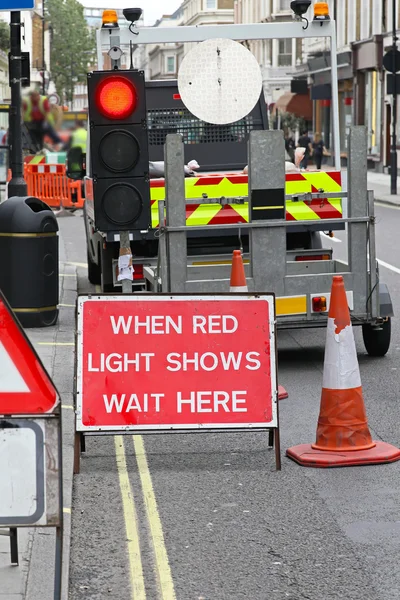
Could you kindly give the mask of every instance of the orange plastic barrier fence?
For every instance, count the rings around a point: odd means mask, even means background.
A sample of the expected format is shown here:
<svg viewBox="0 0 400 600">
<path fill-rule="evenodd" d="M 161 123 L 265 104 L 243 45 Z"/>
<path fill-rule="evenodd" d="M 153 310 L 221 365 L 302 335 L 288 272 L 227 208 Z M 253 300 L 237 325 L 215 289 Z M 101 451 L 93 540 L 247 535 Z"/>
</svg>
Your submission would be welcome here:
<svg viewBox="0 0 400 600">
<path fill-rule="evenodd" d="M 55 165 L 45 164 L 24 164 L 24 177 L 27 184 L 27 191 L 29 195 L 36 197 L 46 203 L 49 207 L 61 209 L 82 208 L 84 203 L 82 195 L 81 181 L 73 181 L 66 177 L 66 165 L 59 164 Z M 11 180 L 11 170 L 8 170 L 7 182 Z"/>
<path fill-rule="evenodd" d="M 72 181 L 66 177 L 66 169 L 65 165 L 59 164 L 54 165 L 46 164 L 25 164 L 24 169 L 24 174 L 28 190 L 28 194 L 38 198 L 53 208 L 83 208 L 83 203 L 80 181 Z"/>
</svg>

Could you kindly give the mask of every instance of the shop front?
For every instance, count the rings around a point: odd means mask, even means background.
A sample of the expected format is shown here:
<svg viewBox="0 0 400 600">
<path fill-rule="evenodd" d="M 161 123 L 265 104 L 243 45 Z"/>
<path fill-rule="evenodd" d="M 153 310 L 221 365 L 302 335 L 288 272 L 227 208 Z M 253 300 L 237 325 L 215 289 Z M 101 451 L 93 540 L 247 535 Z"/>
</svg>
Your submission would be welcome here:
<svg viewBox="0 0 400 600">
<path fill-rule="evenodd" d="M 309 74 L 312 80 L 311 91 L 311 98 L 313 102 L 313 127 L 314 133 L 320 133 L 327 149 L 332 152 L 332 112 L 331 107 L 332 99 L 330 54 L 323 52 L 317 56 L 311 57 L 308 62 Z M 339 110 L 340 142 L 340 148 L 342 164 L 347 164 L 347 134 L 352 121 L 353 89 L 353 76 L 351 58 L 351 52 L 338 53 L 337 59 L 338 65 L 338 86 L 339 96 L 338 100 Z"/>
<path fill-rule="evenodd" d="M 368 167 L 381 172 L 390 161 L 390 157 L 385 144 L 388 128 L 390 132 L 391 113 L 389 99 L 385 108 L 385 87 L 382 67 L 383 49 L 383 36 L 377 35 L 367 40 L 351 44 L 354 79 L 354 122 L 358 125 L 366 125 L 368 133 Z"/>
</svg>

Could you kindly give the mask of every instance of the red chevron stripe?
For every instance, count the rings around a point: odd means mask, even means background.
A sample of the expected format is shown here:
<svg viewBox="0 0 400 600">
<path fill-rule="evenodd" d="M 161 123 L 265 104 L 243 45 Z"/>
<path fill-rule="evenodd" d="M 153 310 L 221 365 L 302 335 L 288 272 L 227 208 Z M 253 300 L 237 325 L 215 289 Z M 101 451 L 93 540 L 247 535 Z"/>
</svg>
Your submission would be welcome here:
<svg viewBox="0 0 400 600">
<path fill-rule="evenodd" d="M 322 219 L 329 219 L 342 218 L 342 213 L 340 212 L 331 204 L 325 199 L 313 199 L 310 204 L 307 203 L 314 212 Z"/>
<path fill-rule="evenodd" d="M 235 184 L 244 184 L 248 183 L 248 175 L 230 175 L 225 177 L 232 183 Z"/>
<path fill-rule="evenodd" d="M 327 172 L 327 176 L 328 175 L 339 185 L 341 185 L 341 172 L 339 171 L 334 171 L 330 172 Z"/>
<path fill-rule="evenodd" d="M 306 178 L 300 173 L 287 173 L 285 177 L 286 181 L 304 181 Z"/>
<path fill-rule="evenodd" d="M 222 181 L 224 177 L 222 176 L 218 177 L 214 176 L 204 176 L 206 177 L 201 177 L 194 185 L 194 187 L 200 185 L 198 186 L 213 185 L 217 185 Z"/>
<path fill-rule="evenodd" d="M 209 225 L 233 224 L 238 223 L 244 223 L 247 221 L 229 205 L 226 205 L 210 220 Z"/>
<path fill-rule="evenodd" d="M 150 182 L 150 187 L 158 188 L 163 187 L 165 187 L 165 179 L 151 179 Z"/>
</svg>

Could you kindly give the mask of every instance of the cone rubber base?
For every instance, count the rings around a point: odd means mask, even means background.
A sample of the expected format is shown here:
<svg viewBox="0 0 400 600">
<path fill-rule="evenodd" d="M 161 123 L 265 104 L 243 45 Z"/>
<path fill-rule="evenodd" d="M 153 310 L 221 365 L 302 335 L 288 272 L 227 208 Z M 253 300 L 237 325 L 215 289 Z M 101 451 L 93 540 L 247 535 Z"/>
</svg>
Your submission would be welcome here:
<svg viewBox="0 0 400 600">
<path fill-rule="evenodd" d="M 314 450 L 310 444 L 304 444 L 295 446 L 287 449 L 286 455 L 302 466 L 319 468 L 328 467 L 338 467 L 368 465 L 387 463 L 394 462 L 400 460 L 400 449 L 382 441 L 374 441 L 376 447 L 366 450 L 356 450 L 347 452 L 335 451 L 337 452 Z"/>
<path fill-rule="evenodd" d="M 284 387 L 280 385 L 278 385 L 278 400 L 288 399 L 288 393 Z"/>
</svg>

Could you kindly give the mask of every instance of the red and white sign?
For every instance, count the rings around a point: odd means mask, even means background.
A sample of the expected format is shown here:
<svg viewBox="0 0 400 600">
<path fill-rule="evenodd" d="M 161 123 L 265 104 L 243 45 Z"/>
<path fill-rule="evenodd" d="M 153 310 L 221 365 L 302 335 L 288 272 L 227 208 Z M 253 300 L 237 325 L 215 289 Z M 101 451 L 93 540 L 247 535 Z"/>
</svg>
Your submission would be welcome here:
<svg viewBox="0 0 400 600">
<path fill-rule="evenodd" d="M 77 394 L 77 431 L 124 430 L 247 428 L 270 428 L 278 426 L 276 405 L 277 397 L 274 296 L 171 296 L 138 294 L 124 297 L 118 296 L 78 297 Z"/>
<path fill-rule="evenodd" d="M 24 333 L 4 297 L 0 291 L 0 415 L 23 415 L 51 413 L 59 402 L 58 394 L 51 380 L 45 370 L 40 360 Z"/>
</svg>

